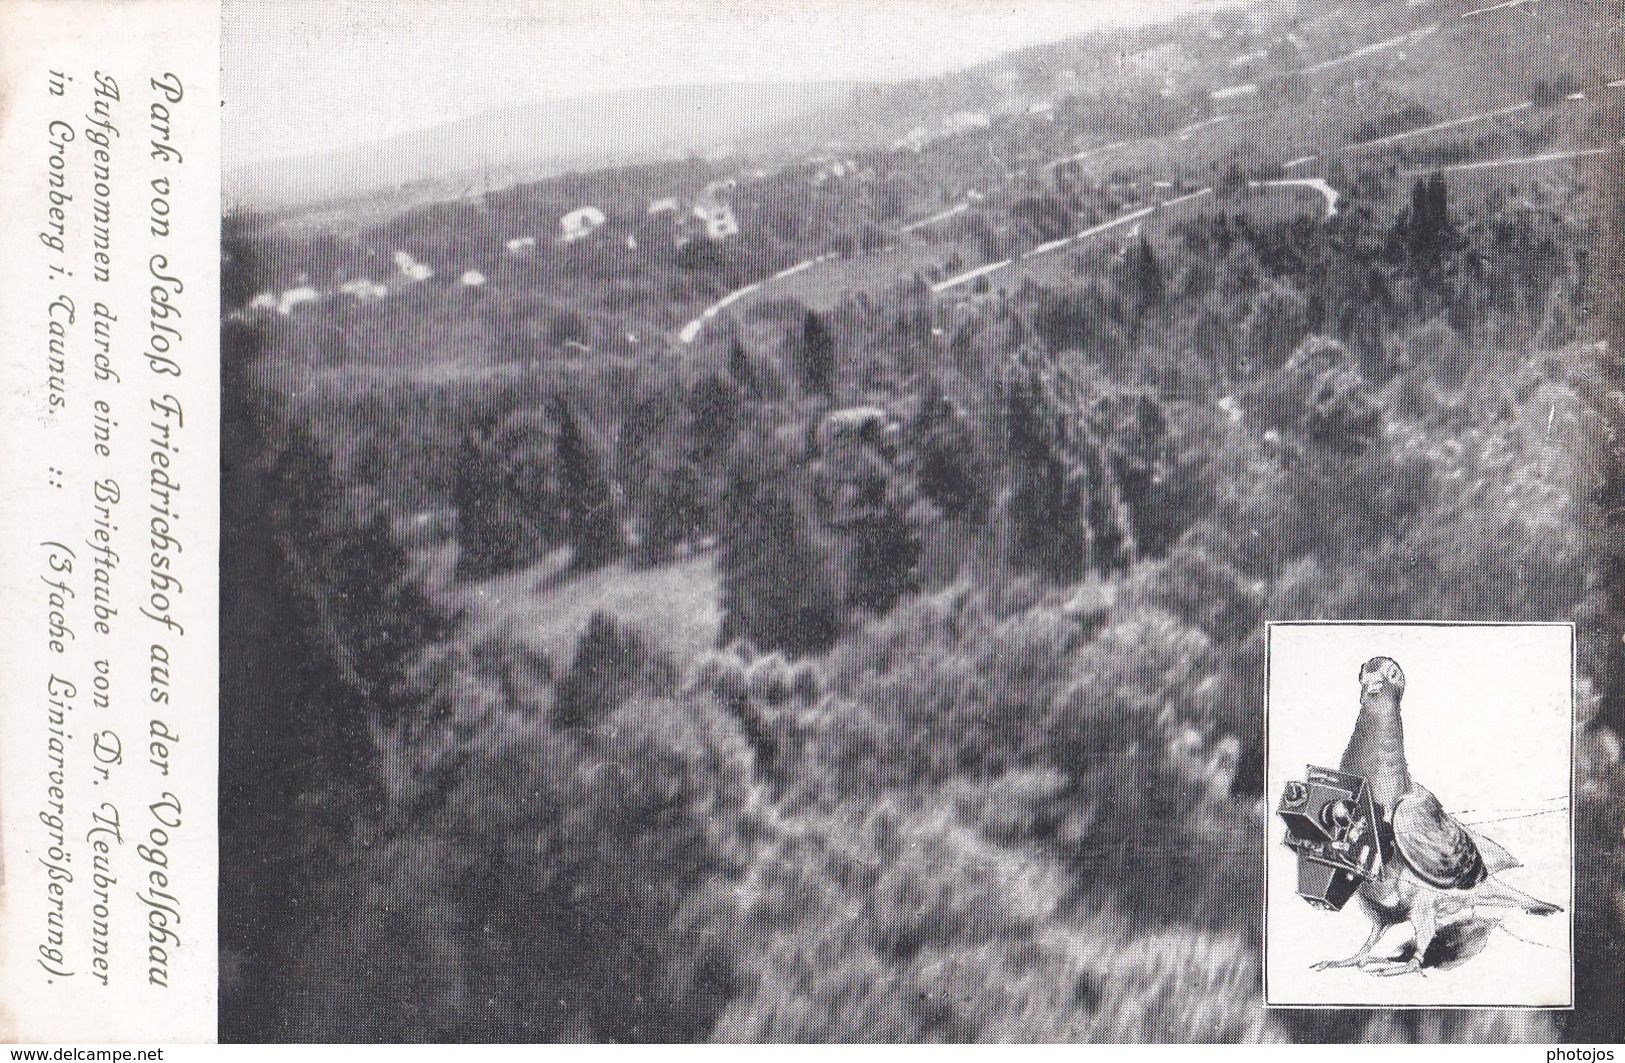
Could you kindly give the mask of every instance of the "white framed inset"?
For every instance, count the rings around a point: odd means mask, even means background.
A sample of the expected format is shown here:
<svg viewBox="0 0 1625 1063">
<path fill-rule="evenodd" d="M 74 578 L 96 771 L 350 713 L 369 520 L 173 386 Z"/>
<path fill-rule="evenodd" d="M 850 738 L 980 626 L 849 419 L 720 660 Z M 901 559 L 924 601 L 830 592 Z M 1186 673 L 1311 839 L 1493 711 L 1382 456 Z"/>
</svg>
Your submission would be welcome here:
<svg viewBox="0 0 1625 1063">
<path fill-rule="evenodd" d="M 1271 813 L 1266 835 L 1263 971 L 1266 1003 L 1273 1007 L 1482 1007 L 1569 1008 L 1573 1006 L 1573 806 L 1574 629 L 1568 624 L 1321 623 L 1271 623 L 1266 654 L 1265 773 Z M 1304 780 L 1310 768 L 1338 769 L 1361 711 L 1363 665 L 1386 656 L 1402 669 L 1403 750 L 1412 782 L 1432 792 L 1449 815 L 1479 840 L 1488 864 L 1497 845 L 1519 861 L 1469 890 L 1442 890 L 1426 883 L 1403 859 L 1404 840 L 1383 846 L 1389 875 L 1366 878 L 1338 910 L 1318 907 L 1300 895 L 1299 852 L 1287 845 L 1287 824 L 1277 812 L 1289 783 Z M 1414 925 L 1402 910 L 1376 914 L 1370 902 L 1400 875 L 1418 904 L 1445 914 L 1418 971 L 1404 964 L 1414 949 Z M 1377 923 L 1389 924 L 1363 965 L 1316 969 L 1316 964 L 1352 958 Z M 1561 909 L 1541 916 L 1506 901 L 1521 894 Z"/>
</svg>

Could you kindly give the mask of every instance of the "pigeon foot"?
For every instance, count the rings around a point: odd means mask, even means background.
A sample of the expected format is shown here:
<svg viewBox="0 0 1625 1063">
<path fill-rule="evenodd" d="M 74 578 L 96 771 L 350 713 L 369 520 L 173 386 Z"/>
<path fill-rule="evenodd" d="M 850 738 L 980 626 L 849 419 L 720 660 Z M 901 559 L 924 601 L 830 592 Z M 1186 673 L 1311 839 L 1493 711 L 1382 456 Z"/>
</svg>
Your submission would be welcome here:
<svg viewBox="0 0 1625 1063">
<path fill-rule="evenodd" d="M 1346 959 L 1321 961 L 1312 965 L 1311 969 L 1317 971 L 1353 967 L 1364 967 L 1369 960 L 1371 952 L 1380 939 L 1385 928 L 1382 924 L 1374 924 L 1367 938 L 1357 952 Z"/>
<path fill-rule="evenodd" d="M 1368 961 L 1367 957 L 1358 955 L 1339 960 L 1324 960 L 1313 964 L 1310 969 L 1318 971 L 1359 966 L 1364 966 Z"/>
<path fill-rule="evenodd" d="M 1413 957 L 1403 962 L 1392 960 L 1375 961 L 1362 966 L 1367 972 L 1379 977 L 1394 977 L 1412 973 L 1422 974 L 1425 978 L 1425 972 L 1422 971 L 1420 958 Z"/>
</svg>

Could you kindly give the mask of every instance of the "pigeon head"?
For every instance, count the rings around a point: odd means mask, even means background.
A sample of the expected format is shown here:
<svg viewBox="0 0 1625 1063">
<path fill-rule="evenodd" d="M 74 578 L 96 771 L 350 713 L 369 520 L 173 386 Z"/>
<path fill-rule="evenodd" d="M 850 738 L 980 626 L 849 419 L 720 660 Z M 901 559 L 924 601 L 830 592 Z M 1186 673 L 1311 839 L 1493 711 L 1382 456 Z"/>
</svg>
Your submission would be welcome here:
<svg viewBox="0 0 1625 1063">
<path fill-rule="evenodd" d="M 1359 679 L 1363 695 L 1390 694 L 1396 698 L 1404 692 L 1406 680 L 1403 672 L 1395 660 L 1385 657 L 1373 657 L 1360 668 Z"/>
</svg>

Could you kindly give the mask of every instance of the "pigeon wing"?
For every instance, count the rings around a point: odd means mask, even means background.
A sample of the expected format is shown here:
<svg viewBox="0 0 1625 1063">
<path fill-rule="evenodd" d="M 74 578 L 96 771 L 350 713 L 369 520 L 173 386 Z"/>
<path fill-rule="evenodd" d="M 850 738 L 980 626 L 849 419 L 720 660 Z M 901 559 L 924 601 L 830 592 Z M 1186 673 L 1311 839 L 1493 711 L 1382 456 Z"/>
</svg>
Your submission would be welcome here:
<svg viewBox="0 0 1625 1063">
<path fill-rule="evenodd" d="M 1396 844 L 1402 857 L 1424 882 L 1441 889 L 1469 889 L 1488 877 L 1485 860 L 1471 834 L 1444 810 L 1437 798 L 1423 787 L 1413 785 L 1396 803 L 1392 817 Z"/>
</svg>

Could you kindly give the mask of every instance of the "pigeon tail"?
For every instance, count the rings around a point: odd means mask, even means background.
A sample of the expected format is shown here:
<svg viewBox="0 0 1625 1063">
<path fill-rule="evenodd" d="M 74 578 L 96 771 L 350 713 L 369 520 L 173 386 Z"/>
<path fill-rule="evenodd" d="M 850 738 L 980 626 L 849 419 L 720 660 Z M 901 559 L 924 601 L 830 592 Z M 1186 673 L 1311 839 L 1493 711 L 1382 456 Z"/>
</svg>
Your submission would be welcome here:
<svg viewBox="0 0 1625 1063">
<path fill-rule="evenodd" d="M 1476 906 L 1488 906 L 1518 908 L 1529 914 L 1546 916 L 1564 911 L 1561 907 L 1536 898 L 1492 877 L 1471 891 L 1471 903 Z"/>
</svg>

